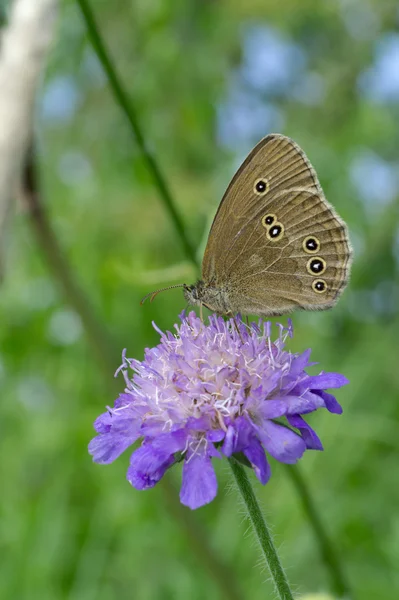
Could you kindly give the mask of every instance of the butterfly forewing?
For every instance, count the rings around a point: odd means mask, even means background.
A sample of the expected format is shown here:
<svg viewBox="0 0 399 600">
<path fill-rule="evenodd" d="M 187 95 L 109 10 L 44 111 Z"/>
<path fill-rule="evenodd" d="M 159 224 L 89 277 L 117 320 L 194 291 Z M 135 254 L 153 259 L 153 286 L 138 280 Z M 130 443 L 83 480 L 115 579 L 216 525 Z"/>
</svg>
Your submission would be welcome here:
<svg viewBox="0 0 399 600">
<path fill-rule="evenodd" d="M 280 314 L 296 308 L 326 308 L 333 305 L 348 280 L 351 251 L 345 224 L 326 201 L 314 170 L 304 153 L 295 142 L 284 136 L 273 134 L 263 139 L 253 150 L 233 178 L 222 200 L 212 226 L 203 262 L 202 272 L 204 283 L 220 289 L 232 311 L 251 312 L 257 314 Z"/>
</svg>

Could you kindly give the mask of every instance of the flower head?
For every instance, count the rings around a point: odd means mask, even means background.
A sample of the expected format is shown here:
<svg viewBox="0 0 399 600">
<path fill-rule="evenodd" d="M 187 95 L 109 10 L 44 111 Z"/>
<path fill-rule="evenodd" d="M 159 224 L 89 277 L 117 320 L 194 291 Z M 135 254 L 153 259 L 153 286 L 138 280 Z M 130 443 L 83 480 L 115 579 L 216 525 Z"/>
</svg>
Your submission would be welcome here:
<svg viewBox="0 0 399 600">
<path fill-rule="evenodd" d="M 292 337 L 291 321 L 287 328 L 280 325 L 277 340 L 271 342 L 271 323 L 260 320 L 247 327 L 239 317 L 228 320 L 212 315 L 206 325 L 193 312 L 181 315 L 181 325 L 175 325 L 177 334 L 159 332 L 162 340 L 154 348 L 146 349 L 144 361 L 126 358 L 125 351 L 120 369 L 125 379 L 126 388 L 110 409 L 95 421 L 94 426 L 98 434 L 88 445 L 95 463 L 110 463 L 137 440 L 142 438 L 142 444 L 131 456 L 127 479 L 138 490 L 153 487 L 173 464 L 183 460 L 183 477 L 180 495 L 181 502 L 193 509 L 210 502 L 216 495 L 218 485 L 211 459 L 234 456 L 252 468 L 262 485 L 268 481 L 271 473 L 266 453 L 283 463 L 296 463 L 306 449 L 323 450 L 320 439 L 302 416 L 323 407 L 333 413 L 341 413 L 342 409 L 334 397 L 324 390 L 341 387 L 349 381 L 338 373 L 321 373 L 315 376 L 308 375 L 305 370 L 309 365 L 310 350 L 296 355 L 284 349 L 287 336 Z"/>
</svg>

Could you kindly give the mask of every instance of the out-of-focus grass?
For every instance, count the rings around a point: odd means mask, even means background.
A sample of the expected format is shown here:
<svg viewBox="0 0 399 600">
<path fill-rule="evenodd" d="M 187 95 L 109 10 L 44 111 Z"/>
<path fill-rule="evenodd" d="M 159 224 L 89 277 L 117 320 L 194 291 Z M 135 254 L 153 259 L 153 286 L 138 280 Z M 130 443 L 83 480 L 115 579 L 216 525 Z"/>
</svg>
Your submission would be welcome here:
<svg viewBox="0 0 399 600">
<path fill-rule="evenodd" d="M 352 283 L 333 312 L 294 315 L 295 336 L 291 349 L 313 348 L 322 369 L 342 371 L 352 383 L 337 394 L 345 409 L 341 417 L 320 413 L 312 419 L 325 445 L 324 453 L 307 453 L 301 464 L 359 598 L 396 600 L 399 590 L 396 565 L 399 549 L 398 412 L 398 194 L 386 192 L 390 166 L 397 167 L 398 101 L 376 99 L 362 86 L 392 37 L 395 3 L 322 4 L 313 0 L 282 9 L 282 4 L 186 2 L 118 2 L 93 3 L 103 31 L 130 92 L 135 96 L 145 131 L 164 169 L 193 242 L 200 247 L 211 217 L 237 163 L 258 139 L 276 128 L 262 113 L 258 121 L 242 101 L 243 92 L 262 106 L 278 108 L 281 130 L 301 143 L 316 167 L 328 198 L 348 222 L 356 245 Z M 120 598 L 218 598 L 218 591 L 193 554 L 191 544 L 172 518 L 160 488 L 138 493 L 125 482 L 128 454 L 109 467 L 93 465 L 86 451 L 94 419 L 112 399 L 77 317 L 67 306 L 41 254 L 22 206 L 14 222 L 7 276 L 0 293 L 0 381 L 1 385 L 0 448 L 2 575 L 0 579 L 0 597 L 80 600 Z M 43 192 L 51 221 L 77 278 L 93 303 L 96 313 L 121 348 L 141 359 L 144 347 L 158 342 L 150 321 L 170 329 L 184 305 L 180 290 L 172 291 L 141 307 L 138 300 L 153 287 L 196 277 L 183 262 L 181 248 L 86 39 L 77 8 L 71 0 L 64 5 L 57 39 L 39 103 L 37 130 Z M 293 488 L 279 464 L 273 462 L 273 477 L 264 489 L 255 484 L 291 579 L 300 592 L 326 589 L 327 578 Z M 254 567 L 259 557 L 251 536 L 246 536 L 235 493 L 228 493 L 229 473 L 224 463 L 217 463 L 220 492 L 214 503 L 196 513 L 214 548 L 231 565 L 248 599 L 265 598 L 272 588 L 265 573 Z M 273 55 L 270 44 L 264 60 L 281 60 L 286 44 L 296 44 L 291 59 L 300 51 L 305 55 L 301 76 L 281 86 L 254 88 L 245 76 L 273 32 L 282 42 Z M 382 191 L 370 200 L 353 175 L 355 166 L 368 152 L 374 159 L 364 177 Z M 256 26 L 270 35 L 253 55 L 246 49 Z M 310 73 L 323 94 L 301 88 Z M 221 133 L 223 119 L 237 140 L 235 146 Z M 167 475 L 179 485 L 180 469 Z M 266 77 L 274 67 L 261 65 Z"/>
</svg>

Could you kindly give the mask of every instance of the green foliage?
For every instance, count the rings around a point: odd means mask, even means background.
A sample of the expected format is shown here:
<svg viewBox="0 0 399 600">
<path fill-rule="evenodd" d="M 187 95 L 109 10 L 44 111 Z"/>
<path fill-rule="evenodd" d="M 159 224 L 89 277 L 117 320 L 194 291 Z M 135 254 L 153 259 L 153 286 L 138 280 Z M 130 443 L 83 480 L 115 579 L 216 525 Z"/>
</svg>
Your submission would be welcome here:
<svg viewBox="0 0 399 600">
<path fill-rule="evenodd" d="M 308 452 L 302 467 L 358 598 L 396 600 L 399 592 L 397 561 L 399 547 L 398 402 L 399 269 L 398 190 L 399 89 L 394 99 L 374 92 L 372 76 L 381 54 L 391 42 L 398 13 L 395 1 L 285 2 L 185 0 L 91 1 L 102 33 L 129 93 L 134 99 L 145 135 L 167 178 L 192 243 L 202 249 L 209 224 L 237 163 L 257 140 L 281 124 L 282 132 L 294 138 L 306 151 L 318 171 L 326 195 L 349 224 L 355 247 L 352 281 L 336 309 L 325 313 L 294 314 L 294 351 L 312 347 L 322 369 L 342 371 L 352 382 L 337 395 L 345 410 L 341 417 L 320 413 L 313 417 L 326 449 L 323 453 Z M 172 514 L 162 488 L 137 493 L 125 482 L 128 454 L 109 467 L 93 465 L 86 451 L 94 419 L 124 386 L 99 367 L 80 320 L 71 309 L 39 246 L 27 214 L 22 207 L 14 222 L 7 275 L 0 296 L 1 463 L 0 540 L 2 555 L 1 598 L 90 600 L 220 598 L 220 591 L 195 554 L 196 541 Z M 76 2 L 64 2 L 57 37 L 37 108 L 37 130 L 42 192 L 52 225 L 78 282 L 91 301 L 95 315 L 114 338 L 113 363 L 117 368 L 122 348 L 141 359 L 144 348 L 159 340 L 150 323 L 169 330 L 184 306 L 181 290 L 170 291 L 140 308 L 139 299 L 151 289 L 197 277 L 194 268 L 185 261 L 179 241 L 148 174 L 125 119 L 113 97 L 92 50 Z M 292 485 L 281 466 L 273 462 L 273 478 L 263 489 L 255 483 L 290 579 L 301 593 L 326 590 L 329 581 Z M 226 493 L 230 478 L 227 466 L 217 464 L 220 492 L 214 503 L 194 514 L 214 551 L 230 566 L 247 599 L 273 597 L 266 574 L 255 568 L 259 551 L 240 520 L 236 493 Z M 245 45 L 252 28 L 266 28 L 307 58 L 287 85 L 255 88 L 241 77 L 246 62 Z M 221 121 L 235 98 L 232 89 L 239 83 L 252 102 L 274 109 L 275 121 L 260 118 L 244 136 L 237 130 L 237 144 L 221 142 Z M 180 467 L 167 477 L 179 485 Z M 232 118 L 226 120 L 232 135 L 236 129 Z"/>
</svg>

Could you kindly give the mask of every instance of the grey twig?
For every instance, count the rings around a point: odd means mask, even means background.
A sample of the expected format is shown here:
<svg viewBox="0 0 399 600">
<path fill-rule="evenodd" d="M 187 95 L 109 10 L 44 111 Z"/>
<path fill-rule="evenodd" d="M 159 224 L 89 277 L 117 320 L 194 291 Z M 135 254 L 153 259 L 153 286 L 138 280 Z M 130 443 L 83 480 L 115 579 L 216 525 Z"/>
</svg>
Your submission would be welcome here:
<svg viewBox="0 0 399 600">
<path fill-rule="evenodd" d="M 36 92 L 52 37 L 58 0 L 14 0 L 7 27 L 2 34 L 0 53 L 0 216 L 0 277 L 4 268 L 4 255 L 8 222 L 16 192 L 18 188 L 23 163 L 31 136 L 34 104 Z"/>
</svg>

